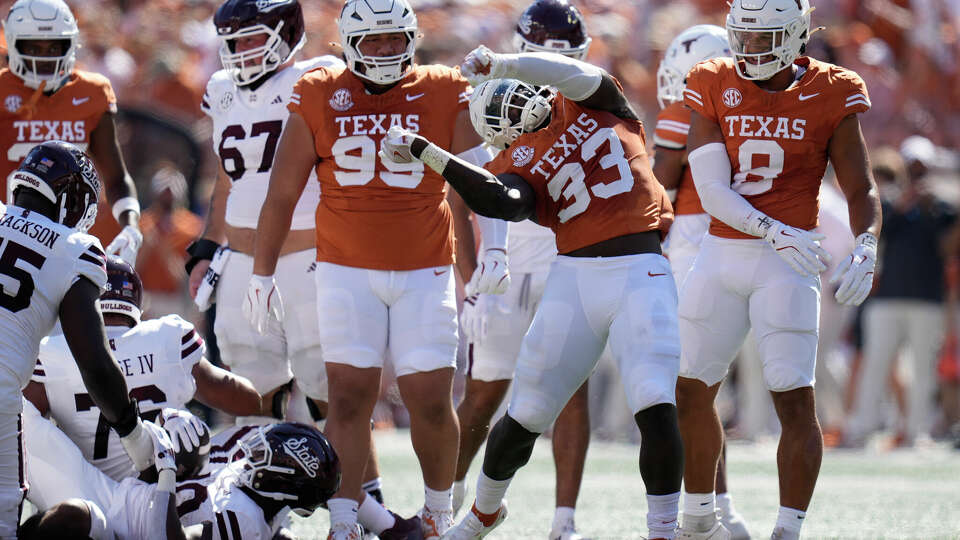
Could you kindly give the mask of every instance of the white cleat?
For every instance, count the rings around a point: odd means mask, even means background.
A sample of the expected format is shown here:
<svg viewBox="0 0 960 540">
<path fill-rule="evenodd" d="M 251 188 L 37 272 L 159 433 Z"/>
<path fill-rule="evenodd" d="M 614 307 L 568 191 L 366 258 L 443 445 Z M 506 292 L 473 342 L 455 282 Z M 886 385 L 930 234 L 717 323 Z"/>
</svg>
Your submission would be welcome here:
<svg viewBox="0 0 960 540">
<path fill-rule="evenodd" d="M 745 522 L 740 514 L 736 513 L 729 515 L 725 515 L 720 511 L 720 520 L 722 524 L 731 534 L 731 540 L 750 540 L 750 536 L 746 526 Z"/>
<path fill-rule="evenodd" d="M 549 540 L 590 540 L 585 538 L 576 531 L 574 521 L 571 519 L 559 525 L 555 525 L 549 535 Z"/>
<path fill-rule="evenodd" d="M 676 540 L 731 540 L 731 533 L 724 527 L 720 521 L 716 521 L 708 532 L 699 532 L 690 530 L 686 530 L 682 527 L 677 531 Z"/>
<path fill-rule="evenodd" d="M 771 536 L 771 540 L 798 540 L 800 537 L 798 533 L 793 532 L 785 530 L 783 527 L 776 527 Z"/>
<path fill-rule="evenodd" d="M 453 526 L 454 522 L 454 515 L 452 510 L 431 511 L 425 506 L 417 513 L 420 517 L 424 540 L 439 540 L 443 534 Z"/>
<path fill-rule="evenodd" d="M 472 507 L 465 517 L 457 524 L 446 532 L 441 538 L 441 540 L 479 540 L 483 538 L 504 521 L 507 516 L 507 506 L 505 500 L 498 511 L 498 515 L 491 525 L 485 526 L 475 512 L 475 507 Z"/>
<path fill-rule="evenodd" d="M 331 525 L 331 526 L 327 540 L 362 540 L 363 534 L 359 525 L 355 523 L 354 524 L 340 523 L 336 523 Z"/>
</svg>

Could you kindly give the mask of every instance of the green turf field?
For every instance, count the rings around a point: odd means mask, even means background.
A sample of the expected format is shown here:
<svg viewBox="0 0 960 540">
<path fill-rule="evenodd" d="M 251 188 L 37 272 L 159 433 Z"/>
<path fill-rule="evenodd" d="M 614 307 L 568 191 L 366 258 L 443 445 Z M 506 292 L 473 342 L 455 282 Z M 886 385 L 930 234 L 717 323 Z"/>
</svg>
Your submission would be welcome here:
<svg viewBox="0 0 960 540">
<path fill-rule="evenodd" d="M 943 447 L 888 452 L 833 450 L 826 453 L 817 489 L 804 528 L 805 539 L 960 539 L 960 453 Z M 637 467 L 637 448 L 623 444 L 594 443 L 590 449 L 577 515 L 578 531 L 593 539 L 640 539 L 646 535 L 644 490 Z M 747 445 L 732 443 L 728 450 L 730 490 L 737 508 L 744 515 L 755 538 L 769 539 L 778 506 L 774 442 Z M 546 539 L 553 515 L 554 481 L 549 441 L 540 440 L 530 463 L 520 471 L 509 490 L 510 517 L 488 539 Z M 376 437 L 384 479 L 384 491 L 388 506 L 404 516 L 414 513 L 423 502 L 422 482 L 406 431 L 377 432 Z M 294 529 L 302 538 L 326 538 L 329 515 L 323 510 L 307 520 L 296 518 Z M 471 479 L 480 466 L 476 460 Z"/>
</svg>

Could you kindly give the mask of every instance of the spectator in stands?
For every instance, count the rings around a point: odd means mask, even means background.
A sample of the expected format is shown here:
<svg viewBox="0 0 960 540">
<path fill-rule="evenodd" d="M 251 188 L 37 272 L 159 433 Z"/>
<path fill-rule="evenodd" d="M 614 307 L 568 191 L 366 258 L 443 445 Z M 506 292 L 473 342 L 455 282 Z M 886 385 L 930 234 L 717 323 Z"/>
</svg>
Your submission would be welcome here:
<svg viewBox="0 0 960 540">
<path fill-rule="evenodd" d="M 197 322 L 198 315 L 187 293 L 187 281 L 184 276 L 183 269 L 186 257 L 186 248 L 200 233 L 203 227 L 203 220 L 183 207 L 186 199 L 186 182 L 182 173 L 170 164 L 162 164 L 150 180 L 152 202 L 141 218 L 141 227 L 144 237 L 143 247 L 140 251 L 136 266 L 143 282 L 145 293 L 145 318 L 157 317 L 164 314 L 175 313 L 191 321 Z"/>
<path fill-rule="evenodd" d="M 929 435 L 934 415 L 933 401 L 936 364 L 944 333 L 944 261 L 957 250 L 948 242 L 958 217 L 955 209 L 935 196 L 929 188 L 927 176 L 936 156 L 936 148 L 928 139 L 913 135 L 903 142 L 900 151 L 907 169 L 907 182 L 893 203 L 883 202 L 883 229 L 880 240 L 880 274 L 873 297 L 864 312 L 864 356 L 853 413 L 845 433 L 845 444 L 860 446 L 877 426 L 891 363 L 901 348 L 910 354 L 903 356 L 912 363 L 912 381 L 908 389 L 907 421 L 897 445 L 911 446 L 917 438 Z"/>
</svg>

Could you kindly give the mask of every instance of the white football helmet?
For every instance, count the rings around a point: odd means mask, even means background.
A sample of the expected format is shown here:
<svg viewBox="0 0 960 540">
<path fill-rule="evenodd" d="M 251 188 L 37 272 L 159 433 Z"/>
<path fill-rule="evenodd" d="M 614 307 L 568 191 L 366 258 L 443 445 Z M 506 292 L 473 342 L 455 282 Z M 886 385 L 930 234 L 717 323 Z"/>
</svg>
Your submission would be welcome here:
<svg viewBox="0 0 960 540">
<path fill-rule="evenodd" d="M 79 31 L 76 20 L 66 3 L 61 0 L 17 0 L 11 8 L 3 25 L 8 48 L 9 66 L 12 72 L 24 81 L 25 86 L 36 89 L 45 84 L 44 90 L 48 92 L 58 90 L 69 78 L 75 65 Z M 22 42 L 29 40 L 54 40 L 63 42 L 62 54 L 58 56 L 33 56 L 24 54 L 21 50 Z"/>
<path fill-rule="evenodd" d="M 734 56 L 738 74 L 746 80 L 767 80 L 783 69 L 791 65 L 800 54 L 810 35 L 810 14 L 812 10 L 808 0 L 733 0 L 726 22 L 730 47 Z M 767 46 L 767 50 L 758 50 L 752 47 L 747 52 L 747 45 L 754 45 L 758 42 Z"/>
<path fill-rule="evenodd" d="M 696 25 L 681 32 L 669 45 L 659 66 L 657 74 L 657 97 L 660 107 L 664 108 L 670 103 L 682 101 L 686 76 L 696 63 L 719 57 L 731 55 L 726 29 L 713 25 Z"/>
<path fill-rule="evenodd" d="M 348 0 L 342 10 L 337 24 L 347 66 L 356 75 L 380 85 L 390 84 L 399 81 L 412 63 L 418 39 L 418 27 L 416 15 L 407 0 Z M 368 35 L 392 33 L 403 32 L 407 39 L 407 48 L 402 54 L 382 57 L 365 55 L 359 51 L 360 42 Z"/>
<path fill-rule="evenodd" d="M 515 79 L 493 79 L 480 84 L 471 95 L 469 106 L 471 121 L 478 134 L 490 145 L 501 150 L 506 148 L 523 133 L 536 130 L 549 115 L 554 93 L 547 87 L 539 88 Z"/>
</svg>

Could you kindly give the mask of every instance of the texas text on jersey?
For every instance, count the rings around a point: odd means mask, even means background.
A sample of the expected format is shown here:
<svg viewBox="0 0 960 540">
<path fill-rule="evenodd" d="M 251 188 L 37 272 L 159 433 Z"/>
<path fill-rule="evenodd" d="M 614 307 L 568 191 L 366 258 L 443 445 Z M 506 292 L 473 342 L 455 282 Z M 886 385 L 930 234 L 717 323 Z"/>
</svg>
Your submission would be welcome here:
<svg viewBox="0 0 960 540">
<path fill-rule="evenodd" d="M 653 176 L 644 144 L 644 134 L 641 122 L 619 118 L 608 112 L 586 108 L 558 93 L 552 104 L 552 119 L 548 127 L 521 135 L 486 168 L 494 174 L 512 173 L 523 177 L 535 190 L 537 203 L 536 219 L 539 224 L 550 227 L 556 234 L 558 252 L 562 254 L 615 237 L 652 230 L 666 231 L 673 220 L 673 211 L 665 190 Z"/>
<path fill-rule="evenodd" d="M 126 381 L 131 397 L 138 400 L 141 417 L 153 421 L 164 407 L 182 409 L 193 396 L 197 386 L 191 373 L 194 365 L 203 357 L 205 346 L 192 324 L 175 315 L 168 315 L 160 318 L 145 321 L 133 327 L 107 327 L 109 343 Z M 85 458 L 113 479 L 119 480 L 134 474 L 133 466 L 118 438 L 89 396 L 63 335 L 56 335 L 44 339 L 40 347 L 39 359 L 34 371 L 33 380 L 44 385 L 51 415 L 60 427 L 80 448 Z"/>
<path fill-rule="evenodd" d="M 9 201 L 6 186 L 7 177 L 34 146 L 41 142 L 49 140 L 61 140 L 69 142 L 85 151 L 90 141 L 90 134 L 96 128 L 104 114 L 117 112 L 116 98 L 108 80 L 99 74 L 75 70 L 63 87 L 51 94 L 39 93 L 25 85 L 22 79 L 15 75 L 9 69 L 5 68 L 0 71 L 0 97 L 3 101 L 3 106 L 0 110 L 0 148 L 4 153 L 4 157 L 0 158 L 0 196 Z"/>
<path fill-rule="evenodd" d="M 803 72 L 794 85 L 785 90 L 771 93 L 738 75 L 732 58 L 720 58 L 701 63 L 694 67 L 688 76 L 684 103 L 699 114 L 717 123 L 723 131 L 727 152 L 734 171 L 732 189 L 742 195 L 759 211 L 790 226 L 810 230 L 817 226 L 819 188 L 828 160 L 826 149 L 839 123 L 849 115 L 868 111 L 870 103 L 865 85 L 860 77 L 852 71 L 808 57 L 799 57 L 794 64 Z M 710 234 L 726 238 L 752 238 L 714 218 L 710 226 Z M 772 110 L 777 112 L 775 117 L 768 114 Z"/>
<path fill-rule="evenodd" d="M 26 385 L 34 368 L 41 339 L 51 331 L 57 319 L 61 299 L 77 279 L 86 278 L 102 289 L 107 280 L 105 256 L 96 238 L 54 222 L 38 213 L 17 207 L 0 205 L 0 271 L 8 282 L 16 282 L 18 286 L 12 295 L 5 286 L 0 298 L 0 341 L 5 354 L 0 355 L 0 363 L 8 369 L 2 371 L 20 389 Z M 0 406 L 8 410 L 19 410 L 20 392 L 0 395 Z"/>
<path fill-rule="evenodd" d="M 213 149 L 219 157 L 224 171 L 232 180 L 225 213 L 226 224 L 236 227 L 256 229 L 260 209 L 266 196 L 271 168 L 279 139 L 289 114 L 287 108 L 294 83 L 304 74 L 316 68 L 342 66 L 342 62 L 333 56 L 324 56 L 294 63 L 289 67 L 279 71 L 255 90 L 239 90 L 227 70 L 220 70 L 211 77 L 201 102 L 201 108 L 213 121 Z M 320 185 L 312 175 L 297 204 L 291 226 L 294 230 L 314 228 L 314 214 L 320 194 Z"/>
<path fill-rule="evenodd" d="M 455 70 L 441 66 L 413 66 L 400 82 L 382 94 L 368 94 L 362 80 L 347 69 L 318 69 L 307 74 L 296 84 L 289 109 L 303 116 L 314 135 L 316 152 L 320 159 L 316 169 L 323 193 L 316 215 L 317 260 L 341 265 L 382 270 L 410 270 L 452 264 L 454 241 L 450 209 L 445 199 L 445 181 L 433 170 L 425 170 L 421 161 L 407 164 L 385 163 L 376 155 L 389 127 L 396 125 L 425 136 L 442 148 L 450 147 L 456 115 L 467 107 L 470 86 Z"/>
</svg>

